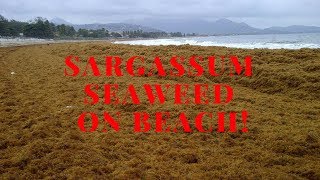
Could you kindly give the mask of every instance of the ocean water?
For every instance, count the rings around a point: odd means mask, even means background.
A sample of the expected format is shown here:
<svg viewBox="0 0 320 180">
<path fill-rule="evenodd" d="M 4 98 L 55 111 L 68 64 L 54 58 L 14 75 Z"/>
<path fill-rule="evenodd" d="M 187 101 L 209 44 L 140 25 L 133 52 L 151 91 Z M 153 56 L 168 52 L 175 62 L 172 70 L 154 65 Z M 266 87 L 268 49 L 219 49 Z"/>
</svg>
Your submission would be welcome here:
<svg viewBox="0 0 320 180">
<path fill-rule="evenodd" d="M 278 34 L 256 35 L 241 35 L 219 36 L 197 37 L 176 38 L 164 39 L 140 40 L 117 41 L 113 43 L 119 44 L 142 45 L 150 46 L 151 45 L 182 45 L 186 44 L 202 46 L 220 46 L 238 48 L 252 49 L 256 48 L 279 49 L 290 49 L 313 48 L 320 48 L 320 33 L 306 33 L 302 34 Z"/>
</svg>

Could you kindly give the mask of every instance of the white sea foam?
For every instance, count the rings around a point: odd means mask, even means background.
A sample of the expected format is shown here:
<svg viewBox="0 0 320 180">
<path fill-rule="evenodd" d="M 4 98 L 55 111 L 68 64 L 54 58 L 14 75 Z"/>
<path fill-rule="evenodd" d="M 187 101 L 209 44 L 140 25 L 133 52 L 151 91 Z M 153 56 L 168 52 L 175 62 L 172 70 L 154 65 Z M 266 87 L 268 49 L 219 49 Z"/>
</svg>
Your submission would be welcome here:
<svg viewBox="0 0 320 180">
<path fill-rule="evenodd" d="M 251 49 L 258 48 L 277 49 L 291 49 L 312 48 L 320 48 L 319 44 L 308 43 L 304 44 L 295 43 L 297 44 L 287 43 L 226 43 L 207 41 L 200 42 L 192 40 L 185 40 L 183 41 L 175 39 L 159 39 L 155 40 L 145 40 L 125 41 L 117 41 L 113 43 L 120 44 L 141 45 L 149 46 L 156 45 L 187 45 L 185 44 L 200 46 L 220 46 L 236 48 L 240 48 Z"/>
<path fill-rule="evenodd" d="M 143 40 L 121 41 L 117 41 L 113 43 L 119 44 L 142 45 L 148 46 L 155 45 L 185 45 L 185 44 L 201 46 L 220 46 L 236 48 L 254 49 L 255 48 L 280 49 L 290 49 L 313 48 L 320 48 L 320 34 L 294 34 L 286 35 L 279 34 L 281 35 L 253 35 L 231 36 L 221 36 L 199 37 L 183 38 L 161 39 Z"/>
<path fill-rule="evenodd" d="M 52 42 L 54 40 L 49 40 L 33 38 L 7 38 L 1 37 L 0 40 L 0 47 L 13 46 L 21 45 L 36 44 L 40 44 L 48 42 Z"/>
</svg>

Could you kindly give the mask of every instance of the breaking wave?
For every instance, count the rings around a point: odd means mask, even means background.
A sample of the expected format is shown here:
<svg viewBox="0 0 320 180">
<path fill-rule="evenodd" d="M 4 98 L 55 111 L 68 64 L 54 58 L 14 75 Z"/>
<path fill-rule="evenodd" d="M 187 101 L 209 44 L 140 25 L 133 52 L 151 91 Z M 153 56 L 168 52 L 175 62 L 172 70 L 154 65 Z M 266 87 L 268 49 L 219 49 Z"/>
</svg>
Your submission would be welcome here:
<svg viewBox="0 0 320 180">
<path fill-rule="evenodd" d="M 252 49 L 256 48 L 279 49 L 290 49 L 313 48 L 320 48 L 320 34 L 280 34 L 278 35 L 250 35 L 228 36 L 215 36 L 201 37 L 179 38 L 163 39 L 141 40 L 117 41 L 113 43 L 119 44 L 142 45 L 148 46 L 157 45 L 187 45 L 185 44 L 200 46 L 221 46 L 235 48 L 239 48 Z"/>
</svg>

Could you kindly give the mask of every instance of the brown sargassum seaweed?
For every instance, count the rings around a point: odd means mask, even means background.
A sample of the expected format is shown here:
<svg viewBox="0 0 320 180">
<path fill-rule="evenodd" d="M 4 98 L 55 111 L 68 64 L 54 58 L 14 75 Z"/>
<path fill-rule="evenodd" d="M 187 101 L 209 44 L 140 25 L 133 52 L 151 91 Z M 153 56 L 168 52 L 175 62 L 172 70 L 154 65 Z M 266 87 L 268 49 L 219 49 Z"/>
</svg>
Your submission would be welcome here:
<svg viewBox="0 0 320 180">
<path fill-rule="evenodd" d="M 282 50 L 272 50 L 262 49 L 248 50 L 219 47 L 177 46 L 140 46 L 118 45 L 100 42 L 68 43 L 0 48 L 0 174 L 1 179 L 12 178 L 26 179 L 47 178 L 63 179 L 68 178 L 164 179 L 175 178 L 198 179 L 202 178 L 257 179 L 265 178 L 294 179 L 320 179 L 320 49 Z M 118 55 L 125 59 L 135 55 L 147 57 L 170 57 L 174 55 L 181 55 L 187 57 L 198 55 L 205 57 L 213 55 L 219 56 L 236 55 L 243 58 L 248 55 L 253 56 L 253 74 L 252 78 L 242 77 L 212 77 L 208 76 L 194 77 L 133 77 L 129 76 L 117 77 L 83 77 L 67 78 L 62 74 L 65 67 L 64 58 L 69 55 L 78 55 L 84 60 L 89 56 L 99 57 L 101 66 L 106 55 Z M 92 106 L 85 106 L 83 102 L 84 95 L 83 88 L 87 83 L 107 84 L 105 83 L 116 83 L 125 88 L 129 83 L 139 84 L 150 83 L 170 84 L 181 83 L 189 84 L 198 83 L 227 83 L 233 86 L 235 97 L 230 104 L 223 106 L 210 105 L 198 106 L 194 105 L 176 106 L 170 101 L 164 105 L 149 105 L 145 103 L 134 105 L 107 106 L 102 103 Z M 131 116 L 125 116 L 135 111 L 145 111 L 152 113 L 157 111 L 186 112 L 193 118 L 197 112 L 238 111 L 246 108 L 250 114 L 247 124 L 249 133 L 198 133 L 133 133 Z M 83 133 L 77 128 L 77 116 L 84 111 L 96 112 L 100 117 L 104 111 L 113 112 L 119 111 L 123 113 L 122 131 L 116 133 L 112 131 L 105 132 Z M 81 66 L 85 66 L 86 61 L 82 61 Z"/>
</svg>

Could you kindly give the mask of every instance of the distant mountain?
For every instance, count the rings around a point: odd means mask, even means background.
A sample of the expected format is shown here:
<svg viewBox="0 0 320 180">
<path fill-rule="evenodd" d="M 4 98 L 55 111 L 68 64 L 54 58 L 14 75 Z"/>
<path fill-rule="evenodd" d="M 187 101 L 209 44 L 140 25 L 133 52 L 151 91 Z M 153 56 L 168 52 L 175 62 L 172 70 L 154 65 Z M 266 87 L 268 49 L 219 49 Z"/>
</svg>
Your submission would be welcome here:
<svg viewBox="0 0 320 180">
<path fill-rule="evenodd" d="M 145 32 L 164 32 L 162 31 L 171 32 L 194 33 L 200 34 L 211 35 L 219 35 L 242 34 L 273 34 L 296 33 L 315 33 L 320 32 L 320 27 L 312 26 L 306 26 L 296 25 L 285 27 L 273 27 L 262 29 L 252 27 L 247 24 L 243 22 L 240 23 L 234 22 L 228 19 L 220 19 L 216 21 L 212 22 L 205 21 L 201 20 L 146 20 L 138 22 L 133 22 L 136 24 L 126 23 L 114 23 L 102 24 L 98 23 L 90 24 L 72 24 L 60 18 L 55 18 L 50 21 L 58 25 L 61 24 L 71 25 L 77 30 L 81 28 L 84 29 L 99 29 L 104 28 L 111 32 L 115 32 L 132 31 L 141 30 Z"/>
<path fill-rule="evenodd" d="M 51 22 L 57 25 L 65 24 L 66 25 L 72 25 L 72 23 L 68 22 L 63 19 L 56 17 L 57 18 L 53 18 L 50 22 Z"/>
<path fill-rule="evenodd" d="M 59 25 L 63 24 L 72 26 L 77 30 L 81 28 L 82 29 L 91 29 L 95 30 L 104 28 L 109 31 L 111 32 L 115 32 L 132 31 L 141 30 L 145 32 L 164 32 L 161 30 L 157 29 L 146 26 L 137 25 L 133 24 L 125 23 L 112 23 L 102 24 L 98 23 L 88 24 L 73 24 L 64 20 L 64 19 L 59 18 L 55 18 L 51 20 L 51 22 L 57 25 Z"/>
<path fill-rule="evenodd" d="M 252 34 L 259 33 L 260 30 L 256 28 L 254 28 L 245 23 L 237 23 L 227 19 L 220 19 L 216 21 L 209 24 L 211 25 L 210 31 L 211 30 L 209 33 L 216 34 Z"/>
<path fill-rule="evenodd" d="M 141 30 L 145 32 L 162 32 L 161 30 L 145 26 L 137 25 L 133 24 L 121 23 L 115 23 L 101 24 L 95 23 L 97 24 L 87 24 L 77 25 L 73 25 L 76 30 L 80 29 L 92 29 L 94 30 L 104 28 L 108 30 L 108 31 L 115 32 L 132 31 Z"/>
<path fill-rule="evenodd" d="M 273 31 L 285 33 L 315 33 L 320 32 L 320 27 L 312 26 L 292 25 L 294 26 L 280 27 L 272 27 L 264 29 L 266 31 Z"/>
<path fill-rule="evenodd" d="M 219 35 L 240 34 L 272 34 L 295 33 L 301 33 L 320 32 L 320 27 L 310 26 L 300 26 L 294 25 L 296 26 L 280 27 L 274 27 L 263 29 L 256 28 L 252 27 L 245 23 L 239 23 L 226 19 L 219 19 L 219 20 L 212 22 L 205 21 L 201 20 L 160 20 L 156 21 L 152 20 L 145 20 L 140 22 L 136 22 L 136 23 L 156 28 L 162 29 L 168 32 L 173 32 L 194 33 L 212 35 Z"/>
<path fill-rule="evenodd" d="M 152 21 L 148 21 L 140 22 L 141 24 L 146 25 L 157 28 L 162 29 L 168 32 L 174 32 L 193 33 L 213 35 L 232 34 L 252 34 L 259 33 L 260 29 L 254 28 L 250 26 L 245 23 L 237 23 L 227 19 L 220 19 L 218 20 L 213 22 L 209 22 L 201 20 L 166 20 Z"/>
</svg>

